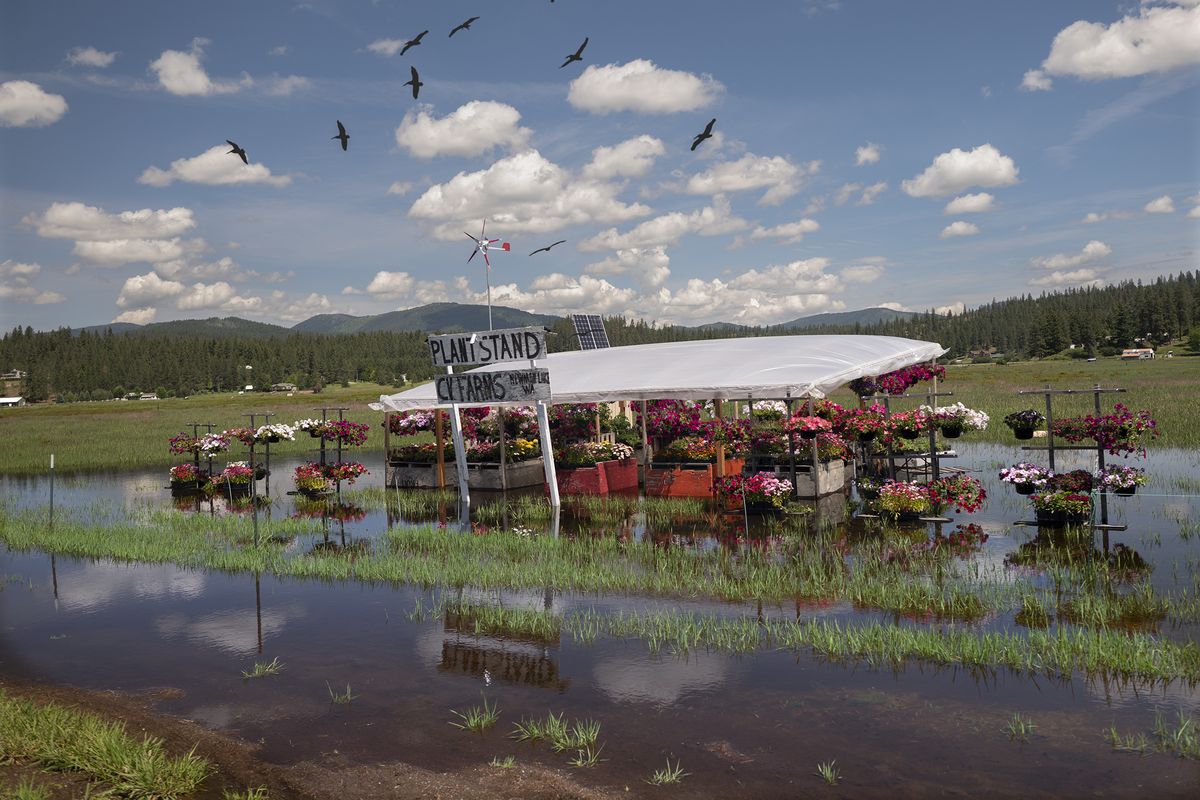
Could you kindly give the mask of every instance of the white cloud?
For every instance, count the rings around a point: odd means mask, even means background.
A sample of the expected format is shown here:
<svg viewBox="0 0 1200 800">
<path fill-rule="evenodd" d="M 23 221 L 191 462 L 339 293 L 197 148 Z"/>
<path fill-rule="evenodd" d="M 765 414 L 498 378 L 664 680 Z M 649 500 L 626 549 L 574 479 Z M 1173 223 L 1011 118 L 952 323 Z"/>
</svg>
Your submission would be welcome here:
<svg viewBox="0 0 1200 800">
<path fill-rule="evenodd" d="M 938 155 L 929 167 L 913 179 L 902 181 L 902 189 L 912 197 L 937 197 L 958 193 L 972 186 L 995 187 L 1018 183 L 1018 170 L 1012 158 L 1001 154 L 999 150 L 990 144 L 983 144 L 968 152 L 957 148 Z"/>
<path fill-rule="evenodd" d="M 201 240 L 184 240 L 174 238 L 169 240 L 155 239 L 119 239 L 100 241 L 76 241 L 72 253 L 94 264 L 111 267 L 132 263 L 143 262 L 155 263 L 180 259 L 204 245 Z"/>
<path fill-rule="evenodd" d="M 122 308 L 130 306 L 153 306 L 166 299 L 182 294 L 186 288 L 184 284 L 176 281 L 164 280 L 152 271 L 144 275 L 137 275 L 129 278 L 125 281 L 116 301 L 117 305 Z"/>
<path fill-rule="evenodd" d="M 111 65 L 117 56 L 116 52 L 104 52 L 92 47 L 77 47 L 68 52 L 67 57 L 68 63 L 74 66 L 83 66 L 97 68 L 105 68 Z"/>
<path fill-rule="evenodd" d="M 262 307 L 262 300 L 258 297 L 244 298 L 238 295 L 229 283 L 221 281 L 211 284 L 195 283 L 177 298 L 176 308 L 184 310 L 215 309 L 242 313 L 259 311 Z"/>
<path fill-rule="evenodd" d="M 11 280 L 22 283 L 26 283 L 36 277 L 41 271 L 41 265 L 36 263 L 28 263 L 16 262 L 9 259 L 0 264 L 0 279 Z"/>
<path fill-rule="evenodd" d="M 1108 218 L 1107 213 L 1102 213 L 1090 212 L 1080 221 L 1084 224 L 1094 224 L 1103 221 Z"/>
<path fill-rule="evenodd" d="M 1086 264 L 1103 258 L 1111 254 L 1112 248 L 1104 242 L 1097 240 L 1091 240 L 1085 244 L 1077 254 L 1057 254 L 1047 257 L 1038 257 L 1031 260 L 1032 264 L 1037 267 L 1053 270 L 1061 270 Z"/>
<path fill-rule="evenodd" d="M 985 98 L 990 98 L 993 94 L 992 90 L 990 86 L 985 85 L 980 87 L 980 92 L 981 96 Z"/>
<path fill-rule="evenodd" d="M 143 308 L 124 311 L 112 320 L 113 323 L 130 323 L 138 325 L 145 325 L 151 323 L 155 320 L 157 314 L 157 310 L 151 307 Z"/>
<path fill-rule="evenodd" d="M 977 193 L 959 196 L 948 202 L 944 210 L 944 215 L 955 215 L 969 213 L 981 213 L 993 210 L 994 196 L 988 193 Z"/>
<path fill-rule="evenodd" d="M 267 80 L 266 93 L 273 96 L 288 96 L 301 89 L 308 88 L 311 84 L 310 78 L 296 75 L 289 75 L 285 77 L 275 76 Z"/>
<path fill-rule="evenodd" d="M 584 268 L 585 274 L 607 276 L 632 275 L 647 289 L 656 288 L 662 285 L 670 275 L 669 263 L 670 259 L 664 247 L 634 248 L 617 250 L 614 255 L 602 261 L 591 264 Z"/>
<path fill-rule="evenodd" d="M 252 84 L 250 77 L 245 74 L 239 82 L 225 81 L 212 81 L 200 63 L 204 46 L 209 43 L 206 38 L 194 38 L 189 52 L 166 50 L 154 61 L 150 63 L 150 69 L 155 73 L 161 86 L 170 93 L 179 96 L 202 96 L 236 92 Z"/>
<path fill-rule="evenodd" d="M 1143 209 L 1146 213 L 1155 214 L 1168 214 L 1176 212 L 1173 199 L 1168 195 L 1164 195 L 1153 200 L 1146 204 Z"/>
<path fill-rule="evenodd" d="M 268 55 L 275 56 L 282 56 L 286 55 L 289 51 L 289 47 L 285 45 L 280 45 L 272 48 L 268 51 Z"/>
<path fill-rule="evenodd" d="M 245 280 L 259 280 L 265 282 L 277 282 L 286 276 L 282 273 L 272 273 L 264 277 L 251 270 L 245 270 L 231 258 L 226 256 L 211 262 L 197 262 L 187 258 L 155 263 L 155 271 L 161 275 L 171 279 L 210 280 L 220 278 L 238 281 Z"/>
<path fill-rule="evenodd" d="M 398 145 L 418 158 L 431 158 L 444 155 L 477 156 L 501 146 L 517 149 L 524 147 L 533 131 L 518 125 L 521 115 L 514 107 L 500 102 L 474 100 L 463 105 L 445 117 L 438 119 L 432 115 L 432 107 L 424 106 L 408 110 L 395 132 L 395 139 Z"/>
<path fill-rule="evenodd" d="M 768 228 L 757 226 L 750 235 L 751 240 L 757 240 L 767 238 L 776 238 L 783 239 L 786 244 L 794 244 L 800 242 L 805 234 L 817 232 L 820 228 L 819 222 L 808 218 L 804 218 L 796 221 L 782 224 Z"/>
<path fill-rule="evenodd" d="M 860 206 L 873 204 L 876 197 L 888 188 L 888 184 L 881 181 L 865 187 L 859 199 L 855 204 Z"/>
<path fill-rule="evenodd" d="M 10 259 L 0 263 L 0 300 L 8 300 L 25 302 L 37 305 L 59 303 L 64 301 L 65 297 L 57 292 L 41 291 L 29 284 L 41 271 L 41 264 L 16 262 Z"/>
<path fill-rule="evenodd" d="M 47 93 L 37 84 L 22 79 L 0 83 L 0 127 L 44 127 L 57 121 L 68 111 L 68 106 L 63 96 Z"/>
<path fill-rule="evenodd" d="M 892 301 L 887 301 L 885 302 L 877 303 L 876 307 L 889 309 L 895 311 L 911 311 L 910 308 L 900 303 Z"/>
<path fill-rule="evenodd" d="M 1187 217 L 1190 219 L 1200 219 L 1200 206 L 1196 206 L 1189 210 Z"/>
<path fill-rule="evenodd" d="M 972 223 L 961 220 L 957 220 L 946 226 L 939 235 L 939 239 L 946 239 L 956 237 L 969 236 L 978 234 L 980 230 L 978 226 Z"/>
<path fill-rule="evenodd" d="M 533 279 L 528 291 L 520 288 L 515 284 L 505 284 L 491 287 L 493 303 L 542 312 L 559 314 L 586 309 L 588 313 L 607 314 L 624 312 L 637 295 L 633 289 L 617 287 L 605 280 L 586 275 L 575 277 L 554 273 Z M 464 299 L 470 302 L 481 303 L 487 298 L 483 292 L 474 293 L 466 291 Z"/>
<path fill-rule="evenodd" d="M 191 210 L 184 207 L 157 210 L 145 209 L 110 214 L 102 209 L 79 202 L 54 202 L 44 213 L 27 215 L 22 222 L 36 227 L 38 235 L 47 238 L 62 238 L 93 241 L 135 238 L 155 239 L 175 237 L 192 229 L 196 224 Z"/>
<path fill-rule="evenodd" d="M 747 153 L 736 161 L 718 163 L 707 170 L 691 177 L 686 184 L 686 191 L 691 194 L 706 195 L 766 188 L 767 190 L 758 202 L 764 205 L 777 205 L 798 191 L 805 177 L 819 171 L 820 162 L 816 161 L 798 165 L 781 156 L 769 157 Z"/>
<path fill-rule="evenodd" d="M 489 221 L 489 231 L 505 235 L 521 232 L 545 233 L 573 224 L 615 223 L 650 214 L 651 209 L 640 204 L 626 204 L 616 198 L 622 185 L 573 176 L 567 170 L 547 160 L 537 150 L 529 150 L 500 160 L 483 170 L 471 173 L 460 172 L 447 182 L 431 186 L 410 206 L 409 217 L 443 223 L 434 228 L 434 236 L 447 241 L 463 240 L 462 230 L 475 228 L 483 218 Z"/>
<path fill-rule="evenodd" d="M 718 235 L 734 232 L 749 227 L 744 219 L 732 216 L 729 201 L 722 195 L 716 195 L 710 206 L 689 213 L 673 212 L 645 221 L 622 235 L 614 228 L 607 229 L 581 243 L 579 249 L 586 252 L 608 249 L 615 250 L 675 245 L 685 234 Z"/>
<path fill-rule="evenodd" d="M 652 168 L 655 158 L 665 153 L 664 142 L 654 137 L 644 134 L 610 147 L 602 146 L 592 150 L 592 161 L 581 171 L 584 177 L 603 180 L 619 177 L 642 177 Z"/>
<path fill-rule="evenodd" d="M 833 202 L 837 206 L 845 205 L 853 195 L 856 192 L 863 188 L 861 183 L 847 183 L 842 185 L 834 196 Z"/>
<path fill-rule="evenodd" d="M 291 183 L 291 176 L 275 176 L 264 164 L 256 163 L 244 164 L 237 155 L 229 153 L 229 145 L 217 145 L 196 156 L 173 161 L 168 169 L 164 170 L 156 166 L 147 167 L 138 178 L 139 183 L 157 187 L 165 187 L 176 181 L 210 185 L 265 184 L 280 187 Z"/>
<path fill-rule="evenodd" d="M 415 187 L 415 183 L 406 181 L 394 181 L 389 187 L 386 193 L 390 195 L 403 195 L 408 193 Z"/>
<path fill-rule="evenodd" d="M 823 272 L 829 264 L 828 259 L 821 257 L 808 259 L 794 261 L 784 265 L 772 265 L 761 270 L 751 269 L 738 275 L 729 281 L 727 285 L 733 290 L 756 290 L 766 292 L 778 291 L 783 293 L 801 290 L 806 294 L 817 292 L 836 292 L 844 288 L 839 277 Z"/>
<path fill-rule="evenodd" d="M 590 66 L 569 85 L 568 102 L 577 109 L 599 114 L 621 111 L 633 111 L 643 113 L 672 113 L 697 110 L 711 104 L 724 91 L 724 86 L 707 75 L 698 76 L 690 73 L 657 67 L 653 62 L 645 59 L 638 59 L 623 65 Z"/>
<path fill-rule="evenodd" d="M 1026 70 L 1020 85 L 1021 89 L 1027 91 L 1050 91 L 1053 86 L 1052 79 L 1047 76 L 1042 70 Z"/>
<path fill-rule="evenodd" d="M 882 276 L 886 271 L 883 266 L 871 264 L 865 264 L 846 268 L 839 273 L 841 280 L 847 283 L 869 283 L 873 282 Z"/>
<path fill-rule="evenodd" d="M 877 163 L 880 159 L 881 150 L 880 146 L 874 143 L 868 142 L 867 144 L 856 149 L 856 165 L 859 166 Z"/>
<path fill-rule="evenodd" d="M 394 56 L 405 44 L 407 40 L 399 39 L 380 39 L 367 44 L 367 49 L 374 53 L 388 57 Z"/>
<path fill-rule="evenodd" d="M 950 314 L 959 315 L 963 314 L 965 310 L 965 303 L 961 301 L 958 301 L 947 305 L 935 307 L 934 312 L 936 314 L 945 316 Z"/>
<path fill-rule="evenodd" d="M 378 271 L 366 289 L 366 293 L 385 300 L 397 299 L 411 293 L 416 283 L 415 279 L 408 272 L 400 272 Z"/>
<path fill-rule="evenodd" d="M 1068 272 L 1056 271 L 1043 277 L 1032 279 L 1029 283 L 1034 286 L 1059 287 L 1072 286 L 1097 286 L 1103 284 L 1103 280 L 1098 278 L 1095 270 L 1088 268 Z"/>
<path fill-rule="evenodd" d="M 1136 16 L 1127 15 L 1109 25 L 1081 20 L 1072 23 L 1055 36 L 1048 56 L 1042 63 L 1040 72 L 1051 75 L 1065 75 L 1090 80 L 1122 78 L 1166 71 L 1200 63 L 1200 4 L 1188 0 L 1174 5 L 1143 5 Z"/>
<path fill-rule="evenodd" d="M 305 297 L 295 300 L 289 300 L 285 292 L 277 291 L 272 293 L 271 303 L 263 307 L 263 312 L 286 321 L 299 321 L 307 319 L 317 314 L 330 313 L 334 308 L 326 296 L 314 292 Z"/>
</svg>

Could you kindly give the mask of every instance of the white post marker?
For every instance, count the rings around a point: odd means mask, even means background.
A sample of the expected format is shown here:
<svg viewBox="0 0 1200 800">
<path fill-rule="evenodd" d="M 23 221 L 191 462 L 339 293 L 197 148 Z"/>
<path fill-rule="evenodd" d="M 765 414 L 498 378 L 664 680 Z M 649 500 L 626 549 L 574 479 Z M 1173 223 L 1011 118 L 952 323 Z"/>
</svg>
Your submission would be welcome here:
<svg viewBox="0 0 1200 800">
<path fill-rule="evenodd" d="M 468 481 L 467 459 L 463 437 L 461 420 L 459 408 L 456 404 L 451 404 L 450 414 L 451 426 L 456 459 L 456 469 L 458 477 L 460 505 L 469 505 L 470 499 Z M 448 374 L 453 374 L 453 367 L 447 365 L 446 370 Z"/>
<path fill-rule="evenodd" d="M 561 508 L 560 498 L 556 475 L 556 468 L 554 462 L 547 407 L 545 402 L 539 400 L 536 405 L 541 445 L 543 456 L 545 477 L 550 495 L 550 504 L 553 509 Z"/>
</svg>

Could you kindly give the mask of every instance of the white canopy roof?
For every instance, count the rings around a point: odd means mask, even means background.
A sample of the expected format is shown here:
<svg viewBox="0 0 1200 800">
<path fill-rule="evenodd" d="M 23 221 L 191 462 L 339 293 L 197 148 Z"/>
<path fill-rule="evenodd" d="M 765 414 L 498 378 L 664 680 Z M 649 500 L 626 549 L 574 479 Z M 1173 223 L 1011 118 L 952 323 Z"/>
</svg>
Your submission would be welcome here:
<svg viewBox="0 0 1200 800">
<path fill-rule="evenodd" d="M 800 335 L 719 339 L 629 346 L 595 350 L 552 353 L 535 364 L 549 369 L 553 404 L 653 399 L 719 399 L 809 397 L 818 398 L 856 378 L 883 374 L 909 365 L 930 361 L 946 352 L 939 344 L 897 337 L 860 335 Z M 429 383 L 397 394 L 381 396 L 377 410 L 398 411 L 439 407 L 433 383 Z M 519 369 L 528 364 L 519 362 L 480 366 L 479 371 Z"/>
</svg>

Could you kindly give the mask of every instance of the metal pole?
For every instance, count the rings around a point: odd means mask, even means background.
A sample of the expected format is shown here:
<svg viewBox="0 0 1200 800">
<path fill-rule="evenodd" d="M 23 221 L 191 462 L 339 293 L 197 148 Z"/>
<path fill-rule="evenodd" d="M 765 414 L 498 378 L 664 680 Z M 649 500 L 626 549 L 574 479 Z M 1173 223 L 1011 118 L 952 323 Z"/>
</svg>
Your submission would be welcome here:
<svg viewBox="0 0 1200 800">
<path fill-rule="evenodd" d="M 1051 472 L 1055 472 L 1055 454 L 1053 428 L 1054 417 L 1053 416 L 1052 405 L 1051 386 L 1047 383 L 1045 396 L 1046 418 L 1046 423 L 1048 439 L 1048 454 L 1049 468 Z"/>
<path fill-rule="evenodd" d="M 54 506 L 55 458 L 53 452 L 50 456 L 50 477 L 49 500 L 49 528 L 51 532 L 53 531 L 54 511 Z"/>
<path fill-rule="evenodd" d="M 794 432 L 790 424 L 788 426 L 788 449 L 789 455 L 790 477 L 792 485 L 792 495 L 794 499 L 799 499 L 796 466 L 796 458 Z M 786 396 L 787 416 L 790 423 L 793 411 L 793 401 L 789 390 Z M 814 486 L 814 495 L 816 495 L 816 463 L 814 462 L 811 474 Z"/>
<path fill-rule="evenodd" d="M 543 456 L 545 477 L 550 495 L 550 504 L 553 509 L 559 509 L 561 504 L 553 453 L 553 449 L 548 414 L 548 409 L 544 401 L 539 400 L 536 407 L 539 427 L 539 432 Z"/>
<path fill-rule="evenodd" d="M 468 483 L 467 459 L 463 437 L 461 419 L 458 404 L 451 404 L 450 414 L 452 434 L 454 444 L 456 460 L 456 468 L 459 485 L 459 498 L 460 506 L 466 505 L 469 509 L 470 497 Z M 446 374 L 453 374 L 453 367 L 447 365 Z"/>
<path fill-rule="evenodd" d="M 1108 525 L 1107 487 L 1101 487 L 1100 494 L 1101 518 L 1101 524 Z M 1105 467 L 1105 463 L 1104 446 L 1098 441 L 1096 447 L 1099 473 L 1103 474 Z M 1101 406 L 1100 387 L 1097 383 L 1095 387 L 1094 398 L 1094 404 L 1095 412 L 1097 417 L 1101 416 Z M 1105 534 L 1107 537 L 1107 530 Z"/>
<path fill-rule="evenodd" d="M 508 487 L 507 476 L 506 437 L 502 405 L 496 408 L 498 428 L 499 458 L 500 470 L 500 483 L 502 492 L 506 492 Z"/>
</svg>

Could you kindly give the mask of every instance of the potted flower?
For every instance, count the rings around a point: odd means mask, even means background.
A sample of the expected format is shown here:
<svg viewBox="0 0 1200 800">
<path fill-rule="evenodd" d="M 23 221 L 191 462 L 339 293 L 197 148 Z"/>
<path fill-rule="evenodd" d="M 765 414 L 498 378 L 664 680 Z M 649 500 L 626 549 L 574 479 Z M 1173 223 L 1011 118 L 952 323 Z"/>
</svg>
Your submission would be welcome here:
<svg viewBox="0 0 1200 800">
<path fill-rule="evenodd" d="M 327 466 L 324 468 L 324 474 L 327 479 L 338 482 L 344 481 L 349 484 L 353 484 L 360 476 L 369 473 L 363 464 L 356 462 L 338 462 Z"/>
<path fill-rule="evenodd" d="M 881 407 L 873 406 L 867 409 L 851 409 L 842 416 L 840 423 L 843 430 L 846 434 L 854 436 L 861 442 L 869 442 L 884 430 L 884 417 Z"/>
<path fill-rule="evenodd" d="M 1002 469 L 999 474 L 1000 481 L 1013 484 L 1018 494 L 1023 495 L 1031 495 L 1036 490 L 1044 488 L 1053 476 L 1052 472 L 1038 465 L 1022 462 L 1015 465 Z"/>
<path fill-rule="evenodd" d="M 1069 417 L 1054 420 L 1051 429 L 1053 436 L 1061 438 L 1070 443 L 1078 443 L 1089 436 L 1089 427 L 1086 418 Z"/>
<path fill-rule="evenodd" d="M 697 436 L 685 436 L 672 441 L 659 453 L 655 453 L 654 462 L 672 462 L 685 463 L 712 462 L 715 458 L 715 448 L 712 442 L 705 438 Z"/>
<path fill-rule="evenodd" d="M 402 436 L 408 436 L 435 429 L 436 412 L 432 410 L 416 410 L 401 412 L 397 414 L 389 415 L 387 421 L 389 433 Z"/>
<path fill-rule="evenodd" d="M 356 447 L 365 444 L 369 427 L 366 423 L 357 423 L 346 420 L 329 420 L 322 426 L 319 435 L 327 441 L 337 442 L 344 446 Z"/>
<path fill-rule="evenodd" d="M 952 506 L 959 512 L 972 513 L 979 510 L 987 496 L 981 481 L 964 473 L 960 473 L 932 481 L 925 488 L 931 506 L 936 513 L 940 513 Z"/>
<path fill-rule="evenodd" d="M 169 439 L 169 453 L 176 455 L 195 454 L 199 452 L 199 439 L 182 432 L 181 433 Z"/>
<path fill-rule="evenodd" d="M 326 494 L 329 490 L 329 482 L 324 471 L 318 463 L 308 462 L 296 467 L 294 471 L 294 480 L 297 490 L 302 494 L 309 496 L 316 496 Z"/>
<path fill-rule="evenodd" d="M 855 479 L 855 483 L 859 496 L 863 500 L 876 500 L 879 496 L 879 492 L 885 481 L 881 478 L 873 476 L 865 475 Z"/>
<path fill-rule="evenodd" d="M 886 515 L 898 519 L 915 519 L 930 510 L 930 502 L 925 488 L 915 483 L 888 481 L 880 487 L 877 508 Z"/>
<path fill-rule="evenodd" d="M 740 475 L 732 475 L 713 479 L 713 494 L 722 499 L 730 509 L 744 507 L 749 511 L 776 511 L 783 508 L 787 498 L 792 492 L 793 487 L 790 481 L 779 478 L 773 473 L 761 472 L 748 477 Z"/>
<path fill-rule="evenodd" d="M 254 470 L 244 462 L 231 462 L 215 479 L 213 483 L 226 486 L 231 494 L 248 494 L 254 477 Z"/>
<path fill-rule="evenodd" d="M 1004 423 L 1013 431 L 1015 438 L 1025 440 L 1033 438 L 1033 431 L 1045 422 L 1045 416 L 1036 410 L 1028 409 L 1008 414 L 1004 419 Z"/>
<path fill-rule="evenodd" d="M 815 439 L 820 433 L 827 433 L 832 431 L 832 423 L 827 419 L 817 416 L 794 416 L 789 422 L 787 428 L 796 433 L 802 438 L 808 440 Z"/>
<path fill-rule="evenodd" d="M 327 423 L 321 420 L 310 418 L 297 421 L 294 426 L 297 430 L 307 433 L 313 438 L 321 438 Z"/>
<path fill-rule="evenodd" d="M 1048 488 L 1053 491 L 1062 491 L 1080 493 L 1087 493 L 1093 490 L 1093 477 L 1091 472 L 1085 469 L 1077 469 L 1069 472 L 1056 474 L 1048 481 Z"/>
<path fill-rule="evenodd" d="M 202 474 L 192 462 L 185 462 L 170 468 L 169 472 L 170 478 L 170 487 L 173 495 L 190 493 L 198 489 Z"/>
<path fill-rule="evenodd" d="M 1122 496 L 1131 496 L 1136 493 L 1137 487 L 1147 483 L 1148 477 L 1143 469 L 1123 466 L 1108 466 L 1094 474 L 1094 485 L 1106 491 L 1111 491 Z"/>
<path fill-rule="evenodd" d="M 917 438 L 928 425 L 928 418 L 921 410 L 907 412 L 898 412 L 885 418 L 885 428 L 894 435 L 904 439 L 912 440 Z"/>
<path fill-rule="evenodd" d="M 950 406 L 940 407 L 935 409 L 922 405 L 919 409 L 929 415 L 940 430 L 943 436 L 947 438 L 958 438 L 967 430 L 986 430 L 990 420 L 989 416 L 984 412 L 968 408 L 961 401 Z"/>
<path fill-rule="evenodd" d="M 286 424 L 270 424 L 261 426 L 254 431 L 253 438 L 255 442 L 271 444 L 279 442 L 283 440 L 294 441 L 296 428 Z"/>
<path fill-rule="evenodd" d="M 1031 495 L 1031 501 L 1039 524 L 1050 525 L 1083 524 L 1090 519 L 1092 508 L 1092 499 L 1090 494 L 1070 491 L 1054 491 L 1049 493 Z"/>
<path fill-rule="evenodd" d="M 742 405 L 742 413 L 746 416 L 752 416 L 755 420 L 776 421 L 784 419 L 788 414 L 787 404 L 782 401 L 773 400 L 754 401 L 750 406 Z"/>
<path fill-rule="evenodd" d="M 1110 454 L 1123 456 L 1139 451 L 1144 458 L 1146 453 L 1142 442 L 1143 438 L 1156 438 L 1158 434 L 1156 422 L 1145 409 L 1135 414 L 1122 404 L 1116 403 L 1112 414 L 1098 416 L 1088 415 L 1084 421 L 1087 436 L 1093 439 Z"/>
</svg>

